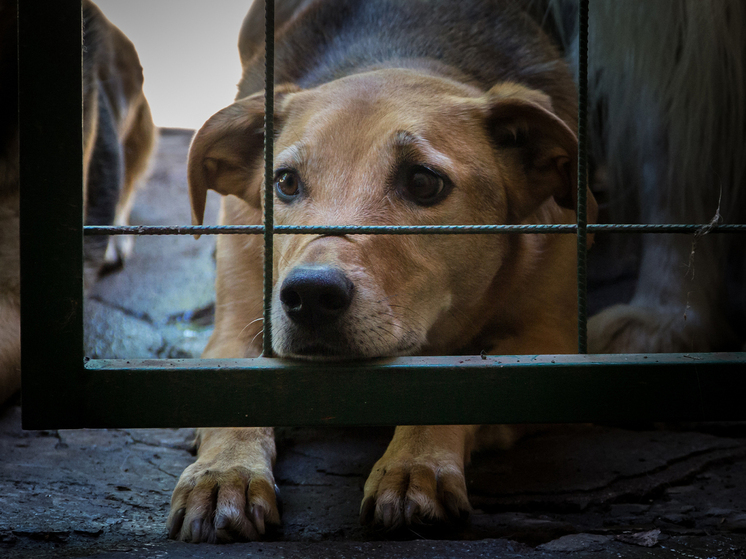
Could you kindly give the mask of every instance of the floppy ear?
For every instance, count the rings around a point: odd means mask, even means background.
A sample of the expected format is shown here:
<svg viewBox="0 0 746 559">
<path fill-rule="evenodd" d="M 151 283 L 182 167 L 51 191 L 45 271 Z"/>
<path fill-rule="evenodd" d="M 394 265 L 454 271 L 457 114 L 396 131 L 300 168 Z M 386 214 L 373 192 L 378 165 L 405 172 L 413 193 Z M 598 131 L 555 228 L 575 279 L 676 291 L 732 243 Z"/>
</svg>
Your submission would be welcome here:
<svg viewBox="0 0 746 559">
<path fill-rule="evenodd" d="M 488 126 L 498 150 L 512 158 L 514 170 L 523 174 L 524 180 L 514 181 L 508 186 L 509 210 L 518 222 L 532 213 L 549 197 L 553 197 L 560 207 L 576 210 L 578 141 L 575 134 L 569 126 L 553 112 L 550 97 L 543 93 L 514 83 L 503 83 L 494 87 L 487 93 L 489 106 Z M 594 221 L 597 212 L 595 200 L 588 190 L 588 209 L 589 221 Z"/>
<path fill-rule="evenodd" d="M 201 225 L 203 221 L 207 190 L 211 189 L 223 195 L 235 195 L 258 209 L 261 202 L 261 181 L 257 180 L 256 171 L 261 167 L 264 139 L 264 93 L 258 93 L 239 100 L 212 116 L 196 134 L 190 147 L 188 162 L 188 180 L 192 211 L 192 224 Z M 277 107 L 284 94 L 299 90 L 295 86 L 287 85 L 276 88 L 275 102 Z M 274 122 L 276 132 L 282 124 L 280 111 L 276 111 Z"/>
</svg>

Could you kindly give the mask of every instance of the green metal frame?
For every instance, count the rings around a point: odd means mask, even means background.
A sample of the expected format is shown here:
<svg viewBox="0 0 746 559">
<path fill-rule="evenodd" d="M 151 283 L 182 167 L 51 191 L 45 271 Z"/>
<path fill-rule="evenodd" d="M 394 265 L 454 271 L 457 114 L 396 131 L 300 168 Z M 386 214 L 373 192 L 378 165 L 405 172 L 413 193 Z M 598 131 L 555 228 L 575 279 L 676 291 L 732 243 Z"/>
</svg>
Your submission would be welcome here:
<svg viewBox="0 0 746 559">
<path fill-rule="evenodd" d="M 23 428 L 152 427 L 329 424 L 407 424 L 656 420 L 746 420 L 746 356 L 742 354 L 590 355 L 555 356 L 409 357 L 358 363 L 304 364 L 269 358 L 237 360 L 86 360 L 83 351 L 83 267 L 81 0 L 34 1 L 19 0 L 19 63 L 21 143 Z M 568 233 L 586 228 L 582 218 Z M 584 272 L 580 272 L 579 287 L 584 292 Z M 186 226 L 177 233 L 192 233 Z"/>
</svg>

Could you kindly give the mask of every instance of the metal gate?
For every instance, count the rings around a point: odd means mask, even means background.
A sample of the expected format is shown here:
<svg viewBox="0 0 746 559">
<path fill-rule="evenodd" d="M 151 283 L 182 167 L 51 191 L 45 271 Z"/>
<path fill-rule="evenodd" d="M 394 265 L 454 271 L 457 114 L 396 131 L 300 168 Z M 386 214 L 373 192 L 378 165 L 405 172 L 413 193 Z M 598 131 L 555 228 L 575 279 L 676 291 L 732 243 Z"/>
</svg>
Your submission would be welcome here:
<svg viewBox="0 0 746 559">
<path fill-rule="evenodd" d="M 746 353 L 710 354 L 586 355 L 586 232 L 615 231 L 655 233 L 696 233 L 700 225 L 595 225 L 585 222 L 588 0 L 580 1 L 579 174 L 577 224 L 521 226 L 310 227 L 272 226 L 272 144 L 265 146 L 265 226 L 225 227 L 83 227 L 81 0 L 46 2 L 19 0 L 19 74 L 21 126 L 21 192 L 23 425 L 26 429 L 349 424 L 353 425 L 552 422 L 647 420 L 746 420 Z M 265 357 L 253 359 L 88 360 L 83 351 L 83 234 L 264 234 L 266 262 L 270 264 L 273 234 L 321 233 L 332 234 L 513 234 L 558 233 L 578 236 L 578 355 L 405 357 L 353 363 L 300 363 L 271 357 L 271 329 L 267 294 L 272 287 L 271 267 L 265 270 Z M 265 138 L 272 138 L 273 94 L 272 51 L 274 6 L 269 1 L 266 22 L 268 49 Z M 746 233 L 746 225 L 716 225 L 711 233 Z M 34 71 L 40 67 L 48 68 L 43 77 Z"/>
</svg>

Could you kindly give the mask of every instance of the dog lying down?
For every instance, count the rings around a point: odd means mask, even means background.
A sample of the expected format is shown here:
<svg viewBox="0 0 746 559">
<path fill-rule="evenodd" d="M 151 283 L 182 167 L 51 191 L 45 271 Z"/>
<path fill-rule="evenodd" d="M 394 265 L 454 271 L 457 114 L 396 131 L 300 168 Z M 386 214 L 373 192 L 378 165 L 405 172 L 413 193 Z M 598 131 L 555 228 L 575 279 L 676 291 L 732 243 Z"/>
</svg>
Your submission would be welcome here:
<svg viewBox="0 0 746 559">
<path fill-rule="evenodd" d="M 570 223 L 575 220 L 577 92 L 567 63 L 576 47 L 576 0 L 499 0 L 385 1 L 280 0 L 276 4 L 276 111 L 274 204 L 276 223 L 299 225 L 372 225 Z M 274 240 L 273 347 L 279 356 L 313 360 L 356 359 L 395 355 L 565 353 L 576 352 L 575 238 L 561 235 L 281 236 Z M 634 204 L 644 222 L 709 222 L 718 207 L 714 176 L 720 178 L 723 216 L 743 221 L 744 73 L 746 5 L 738 0 L 685 0 L 670 2 L 594 2 L 591 24 L 591 114 L 602 116 L 591 129 L 595 161 L 606 169 L 606 186 Z M 643 239 L 638 287 L 630 304 L 614 307 L 590 320 L 590 351 L 709 351 L 739 341 L 724 318 L 723 261 L 737 249 L 730 240 L 698 240 L 696 281 L 684 274 L 692 239 L 661 235 Z M 257 539 L 280 520 L 273 474 L 275 447 L 272 429 L 198 429 L 199 459 L 184 471 L 173 494 L 168 522 L 170 537 L 193 542 Z M 459 520 L 470 511 L 463 470 L 475 445 L 491 442 L 507 445 L 518 435 L 510 429 L 469 426 L 400 426 L 366 482 L 359 519 L 378 528 Z M 201 223 L 208 188 L 222 194 L 222 224 L 260 224 L 262 210 L 263 2 L 253 4 L 238 38 L 243 71 L 236 103 L 214 115 L 195 136 L 189 156 L 189 181 L 194 223 Z M 262 240 L 256 237 L 218 237 L 216 326 L 203 357 L 241 358 L 262 353 Z M 594 222 L 598 207 L 589 192 L 589 220 Z"/>
<path fill-rule="evenodd" d="M 380 225 L 570 223 L 575 221 L 577 149 L 576 91 L 570 70 L 550 40 L 515 2 L 453 1 L 447 2 L 278 2 L 276 49 L 275 219 L 277 224 Z M 420 354 L 521 353 L 566 353 L 576 351 L 575 238 L 567 235 L 291 236 L 275 237 L 273 308 L 273 346 L 279 356 L 321 360 Z M 271 428 L 199 430 L 199 459 L 184 471 L 174 492 L 168 521 L 170 537 L 193 542 L 255 539 L 280 521 L 272 469 L 276 451 Z M 189 157 L 189 183 L 194 223 L 201 223 L 208 188 L 221 193 L 223 224 L 261 224 L 263 118 L 263 5 L 252 6 L 240 38 L 243 73 L 237 102 L 211 117 L 194 138 Z M 478 426 L 398 426 L 392 442 L 367 481 L 360 520 L 384 527 L 461 518 L 470 510 L 463 469 L 481 432 Z M 261 354 L 262 280 L 262 241 L 259 237 L 228 236 L 218 237 L 216 326 L 203 358 L 243 358 Z M 595 202 L 589 193 L 590 218 L 595 217 Z"/>
</svg>

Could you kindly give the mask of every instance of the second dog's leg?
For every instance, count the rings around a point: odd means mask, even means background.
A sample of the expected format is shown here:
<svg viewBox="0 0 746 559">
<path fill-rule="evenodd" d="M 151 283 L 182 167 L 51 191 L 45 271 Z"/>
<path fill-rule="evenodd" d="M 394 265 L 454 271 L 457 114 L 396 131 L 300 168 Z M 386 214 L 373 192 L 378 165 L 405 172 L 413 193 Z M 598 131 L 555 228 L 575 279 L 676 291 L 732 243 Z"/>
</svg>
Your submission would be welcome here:
<svg viewBox="0 0 746 559">
<path fill-rule="evenodd" d="M 130 217 L 136 193 L 146 175 L 151 157 L 155 149 L 157 134 L 149 106 L 145 98 L 141 96 L 135 115 L 133 123 L 122 142 L 124 163 L 124 173 L 120 196 L 116 206 L 113 224 L 119 226 L 125 226 L 130 224 Z M 106 249 L 105 260 L 106 265 L 111 268 L 118 268 L 132 255 L 134 244 L 134 236 L 126 235 L 119 235 L 110 238 Z"/>
<path fill-rule="evenodd" d="M 725 289 L 725 252 L 720 245 L 724 239 L 702 237 L 695 242 L 691 236 L 677 235 L 649 235 L 644 241 L 640 271 L 635 295 L 628 305 L 616 305 L 605 310 L 589 320 L 589 350 L 593 353 L 633 353 L 711 351 L 726 349 L 735 341 L 726 323 L 723 296 Z"/>
</svg>

